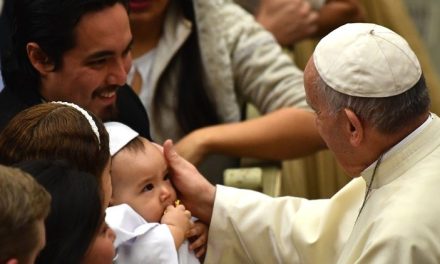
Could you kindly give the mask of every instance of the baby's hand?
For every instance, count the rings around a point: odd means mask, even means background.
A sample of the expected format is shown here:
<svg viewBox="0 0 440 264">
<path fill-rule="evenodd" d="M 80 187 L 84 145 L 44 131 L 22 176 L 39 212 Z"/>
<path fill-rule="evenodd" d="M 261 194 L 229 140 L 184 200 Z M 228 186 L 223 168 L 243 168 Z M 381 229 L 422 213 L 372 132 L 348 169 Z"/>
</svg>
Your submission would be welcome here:
<svg viewBox="0 0 440 264">
<path fill-rule="evenodd" d="M 208 238 L 208 226 L 200 221 L 196 221 L 191 229 L 188 231 L 187 236 L 191 242 L 190 246 L 189 247 L 190 250 L 194 250 L 196 256 L 202 261 L 206 252 L 207 245 L 206 245 Z"/>
<path fill-rule="evenodd" d="M 176 249 L 180 247 L 186 237 L 185 235 L 193 225 L 192 221 L 190 219 L 192 214 L 182 205 L 177 205 L 176 207 L 169 205 L 166 209 L 160 223 L 168 225 L 175 241 Z"/>
<path fill-rule="evenodd" d="M 161 223 L 173 226 L 175 226 L 181 229 L 185 233 L 189 230 L 192 225 L 191 219 L 191 215 L 190 211 L 186 210 L 184 206 L 183 205 L 179 205 L 175 207 L 173 205 L 169 205 L 166 209 L 163 216 L 162 215 Z"/>
</svg>

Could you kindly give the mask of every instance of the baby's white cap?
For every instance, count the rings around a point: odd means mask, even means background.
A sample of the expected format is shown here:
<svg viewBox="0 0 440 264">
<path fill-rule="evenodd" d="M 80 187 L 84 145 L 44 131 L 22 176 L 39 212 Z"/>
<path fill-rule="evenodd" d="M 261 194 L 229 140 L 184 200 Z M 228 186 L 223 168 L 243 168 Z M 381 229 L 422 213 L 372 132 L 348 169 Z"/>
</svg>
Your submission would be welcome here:
<svg viewBox="0 0 440 264">
<path fill-rule="evenodd" d="M 138 136 L 139 134 L 135 131 L 129 127 L 124 124 L 117 122 L 108 122 L 104 123 L 106 129 L 109 135 L 109 144 L 110 152 L 111 156 L 113 156 L 126 145 L 132 140 Z"/>
<path fill-rule="evenodd" d="M 336 29 L 323 38 L 318 44 L 313 55 L 314 64 L 319 74 L 326 84 L 335 90 L 344 94 L 361 97 L 387 97 L 401 94 L 414 86 L 420 80 L 422 72 L 420 64 L 416 56 L 408 44 L 401 36 L 387 28 L 379 25 L 367 23 L 353 23 L 344 25 Z"/>
</svg>

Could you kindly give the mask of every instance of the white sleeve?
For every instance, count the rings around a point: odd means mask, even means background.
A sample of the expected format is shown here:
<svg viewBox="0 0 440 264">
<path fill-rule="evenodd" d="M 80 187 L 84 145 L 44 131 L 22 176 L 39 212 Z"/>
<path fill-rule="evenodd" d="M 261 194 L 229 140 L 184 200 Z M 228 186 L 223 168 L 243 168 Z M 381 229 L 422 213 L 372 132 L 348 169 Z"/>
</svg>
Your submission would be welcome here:
<svg viewBox="0 0 440 264">
<path fill-rule="evenodd" d="M 200 264 L 200 262 L 196 256 L 195 257 L 194 251 L 190 251 L 189 248 L 189 241 L 187 240 L 185 240 L 180 247 L 178 251 L 178 260 L 179 264 Z"/>
<path fill-rule="evenodd" d="M 130 207 L 124 204 L 110 207 L 106 211 L 106 223 L 116 232 L 116 239 L 114 243 L 117 251 L 117 256 L 116 263 L 126 264 L 145 263 L 170 264 L 178 264 L 178 257 L 173 237 L 167 225 L 156 223 L 148 223 Z"/>
<path fill-rule="evenodd" d="M 178 257 L 174 242 L 174 241 L 167 225 L 159 225 L 149 230 L 149 231 L 138 236 L 134 239 L 120 245 L 117 249 L 118 258 L 116 259 L 116 263 L 127 264 L 145 263 L 170 264 L 178 264 Z"/>
<path fill-rule="evenodd" d="M 353 227 L 360 207 L 362 203 L 365 187 L 365 181 L 360 177 L 353 180 L 334 196 L 330 199 L 310 200 L 293 197 L 285 197 L 273 198 L 257 192 L 221 186 L 217 186 L 214 208 L 209 230 L 208 247 L 205 263 L 336 263 L 339 252 L 347 240 Z"/>
</svg>

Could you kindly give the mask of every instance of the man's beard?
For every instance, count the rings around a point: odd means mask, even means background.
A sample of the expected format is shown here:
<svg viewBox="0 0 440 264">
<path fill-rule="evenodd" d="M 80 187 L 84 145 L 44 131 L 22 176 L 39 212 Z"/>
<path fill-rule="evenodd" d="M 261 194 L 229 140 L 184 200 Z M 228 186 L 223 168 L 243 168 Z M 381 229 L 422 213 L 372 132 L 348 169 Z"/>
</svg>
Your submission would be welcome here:
<svg viewBox="0 0 440 264">
<path fill-rule="evenodd" d="M 114 120 L 117 120 L 118 116 L 118 110 L 116 106 L 116 103 L 113 104 L 106 107 L 100 112 L 99 116 L 103 122 Z"/>
</svg>

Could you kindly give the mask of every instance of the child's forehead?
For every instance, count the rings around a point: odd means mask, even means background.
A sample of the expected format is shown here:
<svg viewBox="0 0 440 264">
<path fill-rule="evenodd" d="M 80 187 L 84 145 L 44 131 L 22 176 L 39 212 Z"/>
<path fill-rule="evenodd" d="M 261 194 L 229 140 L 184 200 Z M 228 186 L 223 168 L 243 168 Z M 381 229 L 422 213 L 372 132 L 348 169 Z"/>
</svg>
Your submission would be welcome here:
<svg viewBox="0 0 440 264">
<path fill-rule="evenodd" d="M 159 148 L 159 147 L 154 144 L 148 140 L 144 138 L 141 138 L 141 139 L 143 143 L 143 151 L 141 151 L 143 155 L 148 156 L 154 155 L 156 157 L 165 161 L 165 159 L 163 153 Z"/>
<path fill-rule="evenodd" d="M 138 141 L 135 143 L 131 142 L 131 141 L 121 148 L 121 150 L 116 153 L 115 156 L 119 153 L 123 153 L 127 155 L 133 156 L 150 155 L 155 155 L 155 149 L 158 149 L 150 141 L 142 137 L 140 137 L 136 139 L 133 139 Z"/>
<path fill-rule="evenodd" d="M 120 151 L 120 155 L 123 156 L 118 163 L 121 169 L 124 169 L 124 167 L 129 166 L 133 169 L 140 170 L 147 170 L 153 172 L 160 172 L 168 170 L 168 165 L 166 161 L 162 151 L 156 146 L 147 140 L 143 141 L 143 149 L 129 149 L 125 148 Z M 119 152 L 116 156 L 119 156 Z"/>
</svg>

